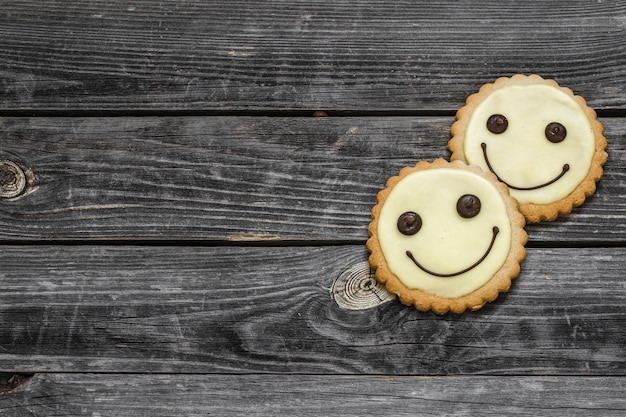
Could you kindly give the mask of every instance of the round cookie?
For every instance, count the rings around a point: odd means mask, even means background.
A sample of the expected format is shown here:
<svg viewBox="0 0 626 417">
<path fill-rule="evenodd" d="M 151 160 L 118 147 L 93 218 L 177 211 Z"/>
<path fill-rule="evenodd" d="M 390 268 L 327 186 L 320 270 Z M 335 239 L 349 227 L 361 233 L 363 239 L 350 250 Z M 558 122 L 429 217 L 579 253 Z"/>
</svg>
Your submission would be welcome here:
<svg viewBox="0 0 626 417">
<path fill-rule="evenodd" d="M 399 175 L 390 178 L 385 189 L 378 193 L 377 204 L 373 207 L 367 247 L 370 252 L 369 263 L 376 273 L 376 279 L 385 285 L 388 291 L 397 295 L 404 304 L 413 305 L 420 310 L 443 314 L 449 311 L 461 313 L 467 309 L 475 310 L 496 299 L 499 293 L 508 290 L 512 279 L 519 274 L 521 262 L 525 256 L 524 246 L 527 240 L 524 218 L 518 210 L 518 203 L 509 195 L 507 186 L 497 181 L 494 175 L 458 161 L 449 162 L 438 158 L 431 163 L 422 161 L 411 167 L 402 168 Z"/>
<path fill-rule="evenodd" d="M 597 121 L 595 111 L 588 106 L 582 97 L 574 95 L 570 89 L 559 86 L 554 80 L 547 80 L 537 75 L 526 76 L 518 74 L 510 78 L 501 77 L 492 84 L 484 84 L 478 92 L 469 96 L 464 107 L 457 112 L 457 120 L 451 127 L 452 137 L 448 145 L 451 152 L 451 160 L 460 160 L 493 173 L 510 188 L 510 194 L 519 201 L 520 209 L 529 223 L 555 219 L 559 215 L 568 213 L 595 192 L 597 182 L 603 174 L 602 167 L 607 159 L 605 138 L 602 125 Z"/>
</svg>

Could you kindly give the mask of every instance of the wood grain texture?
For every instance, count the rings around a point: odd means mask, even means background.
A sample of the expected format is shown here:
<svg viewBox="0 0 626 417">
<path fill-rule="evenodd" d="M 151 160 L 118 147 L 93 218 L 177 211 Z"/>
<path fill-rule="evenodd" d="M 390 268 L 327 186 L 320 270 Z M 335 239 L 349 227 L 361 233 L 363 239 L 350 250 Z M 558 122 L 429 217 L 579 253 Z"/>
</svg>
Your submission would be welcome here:
<svg viewBox="0 0 626 417">
<path fill-rule="evenodd" d="M 623 395 L 626 385 L 624 377 L 446 377 L 442 378 L 406 377 L 330 376 L 228 375 L 191 375 L 41 374 L 12 394 L 0 396 L 0 412 L 6 417 L 55 415 L 72 416 L 126 416 L 147 417 L 181 415 L 189 417 L 235 415 L 258 416 L 276 415 L 295 416 L 361 416 L 366 415 L 425 416 L 466 416 L 470 415 L 493 416 L 534 416 L 543 417 L 600 415 L 622 417 L 626 411 L 626 400 Z"/>
<path fill-rule="evenodd" d="M 367 258 L 364 246 L 282 247 L 223 247 L 64 246 L 0 247 L 0 369 L 18 372 L 249 373 L 444 375 L 493 374 L 626 375 L 626 289 L 622 277 L 626 248 L 580 249 L 531 249 L 512 290 L 478 312 L 443 316 L 421 313 L 396 301 L 360 311 L 342 309 L 332 300 L 332 282 L 352 265 Z"/>
<path fill-rule="evenodd" d="M 626 266 L 626 1 L 489 1 L 476 4 L 445 1 L 347 1 L 143 0 L 45 1 L 16 0 L 0 5 L 0 117 L 0 155 L 0 161 L 14 161 L 4 176 L 5 185 L 26 181 L 26 192 L 3 194 L 0 208 L 0 416 L 321 415 L 444 415 L 623 416 L 626 412 L 626 287 L 623 276 Z M 554 222 L 528 226 L 529 253 L 511 290 L 479 311 L 461 315 L 421 313 L 377 292 L 367 282 L 367 227 L 377 192 L 404 166 L 449 155 L 446 148 L 454 113 L 483 84 L 516 73 L 537 73 L 571 88 L 598 110 L 607 131 L 609 159 L 595 195 L 582 207 Z M 341 117 L 307 117 L 319 109 Z M 9 379 L 16 372 L 35 376 Z"/>
<path fill-rule="evenodd" d="M 156 4 L 148 0 L 56 1 L 33 6 L 31 1 L 7 2 L 0 11 L 0 110 L 87 111 L 163 111 L 167 110 L 224 111 L 323 109 L 329 110 L 388 111 L 456 110 L 481 84 L 516 73 L 536 73 L 555 79 L 587 98 L 591 106 L 600 109 L 625 109 L 626 47 L 626 3 L 622 1 L 598 2 L 546 1 L 490 1 L 465 7 L 449 1 L 302 2 L 294 0 L 272 1 L 167 1 Z"/>
<path fill-rule="evenodd" d="M 0 239 L 12 241 L 113 240 L 248 241 L 273 240 L 330 241 L 365 241 L 377 192 L 404 166 L 449 155 L 446 148 L 453 117 L 355 117 L 341 118 L 245 117 L 221 117 L 71 118 L 0 118 L 0 157 L 22 164 L 34 179 L 25 195 L 15 200 L 0 200 Z M 626 183 L 626 118 L 604 118 L 609 146 L 609 159 L 595 195 L 571 214 L 554 222 L 528 226 L 531 243 L 570 242 L 616 245 L 626 243 L 626 200 L 622 197 Z"/>
</svg>

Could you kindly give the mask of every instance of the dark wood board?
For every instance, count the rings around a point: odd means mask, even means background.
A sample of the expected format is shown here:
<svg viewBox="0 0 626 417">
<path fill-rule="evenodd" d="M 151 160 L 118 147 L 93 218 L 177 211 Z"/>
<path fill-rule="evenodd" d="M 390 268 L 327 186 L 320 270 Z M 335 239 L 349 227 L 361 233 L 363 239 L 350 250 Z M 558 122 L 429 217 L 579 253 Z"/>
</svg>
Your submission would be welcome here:
<svg viewBox="0 0 626 417">
<path fill-rule="evenodd" d="M 387 377 L 358 376 L 224 375 L 40 374 L 11 394 L 0 395 L 0 413 L 6 417 L 63 415 L 68 416 L 120 416 L 149 417 L 178 415 L 191 417 L 232 415 L 261 416 L 274 415 L 297 416 L 361 416 L 365 415 L 422 416 L 504 416 L 570 417 L 595 415 L 622 417 L 626 411 L 626 379 L 622 377 Z"/>
<path fill-rule="evenodd" d="M 331 289 L 336 278 L 353 265 L 367 260 L 364 246 L 281 247 L 55 246 L 5 246 L 0 248 L 0 369 L 23 372 L 240 373 L 261 372 L 284 373 L 414 375 L 517 374 L 626 375 L 626 288 L 623 282 L 626 248 L 579 249 L 530 249 L 511 291 L 478 312 L 439 316 L 403 306 L 396 299 L 366 310 L 346 310 L 335 303 Z"/>
<path fill-rule="evenodd" d="M 464 3 L 443 0 L 306 2 L 301 0 L 33 1 L 19 0 L 0 4 L 0 416 L 316 415 L 439 415 L 626 416 L 626 199 L 626 1 L 495 1 Z M 440 316 L 406 307 L 373 280 L 364 243 L 376 194 L 404 166 L 449 155 L 447 144 L 455 113 L 481 85 L 517 73 L 537 73 L 571 88 L 597 110 L 606 129 L 609 159 L 596 193 L 585 204 L 557 221 L 528 226 L 528 255 L 510 291 L 477 312 Z M 19 196 L 9 195 L 23 181 L 27 189 Z M 332 117 L 311 117 L 317 109 Z"/>
<path fill-rule="evenodd" d="M 209 117 L 17 118 L 0 118 L 0 158 L 20 163 L 33 179 L 25 195 L 14 200 L 0 200 L 0 239 L 7 241 L 129 240 L 230 241 L 307 241 L 364 242 L 377 192 L 403 167 L 424 159 L 449 158 L 447 144 L 453 117 L 342 117 L 338 118 L 272 117 Z M 626 201 L 624 197 L 626 162 L 626 118 L 603 118 L 608 142 L 609 159 L 595 195 L 571 214 L 557 221 L 528 226 L 530 242 L 613 245 L 626 243 Z"/>
<path fill-rule="evenodd" d="M 334 111 L 454 111 L 482 84 L 517 73 L 536 73 L 558 80 L 586 98 L 593 107 L 603 110 L 625 109 L 626 83 L 626 3 L 622 1 L 490 1 L 465 6 L 447 1 L 304 2 L 291 0 L 250 2 L 242 0 L 169 2 L 104 0 L 86 2 L 60 0 L 34 5 L 31 1 L 5 2 L 0 11 L 0 111 L 32 112 L 140 111 L 263 111 L 324 109 Z"/>
</svg>

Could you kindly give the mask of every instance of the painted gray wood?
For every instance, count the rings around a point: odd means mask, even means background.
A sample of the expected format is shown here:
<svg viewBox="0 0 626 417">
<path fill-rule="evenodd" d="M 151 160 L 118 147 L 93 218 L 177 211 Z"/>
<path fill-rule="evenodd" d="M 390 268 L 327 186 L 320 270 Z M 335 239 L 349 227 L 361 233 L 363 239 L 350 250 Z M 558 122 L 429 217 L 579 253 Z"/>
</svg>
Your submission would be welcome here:
<svg viewBox="0 0 626 417">
<path fill-rule="evenodd" d="M 85 246 L 51 246 L 0 247 L 0 369 L 25 372 L 248 373 L 420 375 L 515 374 L 625 375 L 626 371 L 626 288 L 623 284 L 625 248 L 531 249 L 510 292 L 478 311 L 461 315 L 421 313 L 394 300 L 366 310 L 348 310 L 335 303 L 331 293 L 334 280 L 352 265 L 366 260 L 367 252 L 363 246 L 278 247 L 228 246 L 207 247 Z"/>
<path fill-rule="evenodd" d="M 217 117 L 77 118 L 0 118 L 0 159 L 9 159 L 22 165 L 32 178 L 26 193 L 17 199 L 0 199 L 0 239 L 12 241 L 114 240 L 243 241 L 278 240 L 364 242 L 377 192 L 403 167 L 424 159 L 448 158 L 447 144 L 452 117 L 360 117 L 338 118 L 250 117 Z M 626 118 L 603 118 L 609 145 L 609 159 L 595 195 L 570 215 L 553 222 L 528 226 L 530 242 L 612 245 L 626 243 L 626 201 L 623 197 L 626 167 L 622 155 L 626 148 Z"/>
<path fill-rule="evenodd" d="M 301 416 L 361 416 L 365 415 L 422 416 L 464 416 L 473 415 L 496 416 L 582 416 L 597 415 L 622 417 L 626 411 L 626 400 L 623 393 L 626 388 L 626 379 L 622 377 L 549 377 L 538 376 L 518 377 L 386 377 L 358 376 L 228 375 L 38 374 L 28 383 L 9 395 L 0 395 L 0 412 L 6 417 L 55 415 L 74 416 L 128 416 L 147 417 L 181 415 L 193 417 L 231 415 L 265 416 L 270 415 Z"/>
<path fill-rule="evenodd" d="M 309 110 L 313 109 L 371 111 L 454 111 L 461 106 L 468 95 L 497 77 L 517 73 L 538 73 L 567 85 L 599 109 L 624 109 L 626 66 L 626 6 L 623 1 L 586 2 L 558 1 L 489 1 L 465 6 L 446 1 L 368 2 L 339 1 L 310 3 L 290 0 L 253 2 L 243 0 L 167 2 L 106 0 L 88 1 L 48 1 L 35 7 L 30 1 L 4 2 L 0 16 L 0 110 L 23 111 L 225 111 Z"/>
</svg>

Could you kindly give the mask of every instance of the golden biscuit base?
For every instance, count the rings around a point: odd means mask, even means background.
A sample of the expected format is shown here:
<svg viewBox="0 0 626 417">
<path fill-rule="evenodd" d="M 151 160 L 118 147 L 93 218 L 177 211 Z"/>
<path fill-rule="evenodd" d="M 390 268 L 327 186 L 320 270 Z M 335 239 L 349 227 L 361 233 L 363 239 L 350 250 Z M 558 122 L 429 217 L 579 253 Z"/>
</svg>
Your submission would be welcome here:
<svg viewBox="0 0 626 417">
<path fill-rule="evenodd" d="M 476 107 L 495 90 L 512 85 L 537 84 L 545 84 L 557 87 L 573 97 L 583 110 L 590 121 L 595 139 L 595 149 L 590 168 L 587 175 L 581 183 L 566 197 L 548 204 L 522 203 L 519 208 L 528 223 L 536 223 L 542 221 L 553 221 L 560 215 L 571 213 L 573 207 L 582 205 L 587 197 L 591 196 L 596 191 L 596 183 L 602 177 L 604 165 L 608 156 L 605 150 L 608 143 L 603 135 L 603 127 L 597 119 L 597 114 L 593 109 L 587 106 L 585 99 L 574 94 L 572 90 L 566 87 L 561 87 L 556 81 L 545 79 L 538 75 L 534 74 L 528 76 L 520 74 L 516 74 L 510 78 L 504 77 L 499 78 L 493 83 L 483 85 L 478 92 L 469 96 L 466 101 L 466 105 L 456 112 L 456 121 L 451 128 L 452 137 L 448 144 L 448 148 L 452 152 L 450 160 L 458 160 L 468 163 L 464 153 L 464 135 L 471 116 Z"/>
<path fill-rule="evenodd" d="M 437 159 L 431 163 L 424 161 L 420 161 L 413 167 L 404 167 L 397 176 L 392 177 L 387 181 L 386 188 L 380 191 L 377 196 L 377 203 L 372 210 L 372 220 L 368 228 L 369 238 L 366 245 L 370 253 L 369 260 L 370 266 L 374 269 L 377 281 L 384 285 L 388 292 L 397 295 L 402 303 L 424 312 L 431 310 L 438 314 L 444 314 L 450 311 L 459 314 L 469 309 L 475 311 L 483 307 L 486 303 L 494 301 L 501 292 L 506 292 L 510 289 L 512 279 L 518 276 L 521 269 L 520 264 L 526 256 L 525 245 L 527 241 L 527 235 L 524 229 L 525 223 L 524 216 L 519 212 L 517 201 L 509 195 L 508 187 L 499 181 L 494 174 L 484 172 L 480 168 L 467 165 L 460 161 L 449 162 L 443 159 Z M 381 209 L 394 186 L 404 177 L 416 171 L 445 167 L 472 171 L 494 184 L 504 200 L 509 217 L 512 232 L 510 249 L 507 257 L 500 269 L 482 286 L 470 293 L 456 298 L 448 298 L 405 286 L 395 274 L 391 272 L 383 255 L 378 237 L 378 226 Z"/>
</svg>

